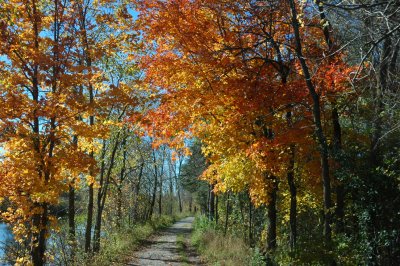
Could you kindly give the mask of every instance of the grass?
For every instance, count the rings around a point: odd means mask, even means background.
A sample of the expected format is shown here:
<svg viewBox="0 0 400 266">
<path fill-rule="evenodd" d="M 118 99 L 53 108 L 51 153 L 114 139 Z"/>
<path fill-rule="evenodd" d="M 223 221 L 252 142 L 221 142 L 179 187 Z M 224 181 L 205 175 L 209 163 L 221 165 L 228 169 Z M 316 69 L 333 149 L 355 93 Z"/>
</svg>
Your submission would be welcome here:
<svg viewBox="0 0 400 266">
<path fill-rule="evenodd" d="M 92 258 L 86 265 L 100 266 L 117 265 L 124 265 L 133 259 L 131 256 L 133 251 L 138 249 L 145 240 L 149 238 L 152 234 L 169 226 L 176 220 L 176 217 L 165 216 L 161 216 L 143 224 L 138 224 L 131 227 L 122 229 L 117 232 L 110 232 L 102 242 L 102 250 Z"/>
<path fill-rule="evenodd" d="M 192 242 L 205 261 L 206 260 L 210 265 L 228 266 L 245 265 L 253 266 L 266 265 L 262 257 L 257 250 L 252 249 L 247 245 L 243 239 L 227 234 L 226 236 L 221 232 L 215 229 L 215 225 L 213 222 L 209 222 L 206 217 L 197 217 L 194 226 L 194 232 L 192 236 Z"/>
<path fill-rule="evenodd" d="M 180 256 L 180 260 L 183 264 L 184 265 L 189 265 L 189 259 L 187 255 L 187 244 L 186 246 L 184 235 L 178 235 L 177 238 L 177 244 L 178 252 Z"/>
</svg>

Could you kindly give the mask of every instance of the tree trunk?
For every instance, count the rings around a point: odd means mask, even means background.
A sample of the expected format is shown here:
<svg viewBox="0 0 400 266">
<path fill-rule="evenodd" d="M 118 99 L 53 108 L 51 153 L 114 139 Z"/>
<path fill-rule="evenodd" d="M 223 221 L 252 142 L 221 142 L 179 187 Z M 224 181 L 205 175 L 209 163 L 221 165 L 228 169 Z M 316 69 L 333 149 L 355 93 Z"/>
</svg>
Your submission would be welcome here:
<svg viewBox="0 0 400 266">
<path fill-rule="evenodd" d="M 374 93 L 374 112 L 373 131 L 371 143 L 370 154 L 371 165 L 374 169 L 381 164 L 380 151 L 380 144 L 379 142 L 382 135 L 383 125 L 382 115 L 381 115 L 384 110 L 383 99 L 383 95 L 386 90 L 387 92 L 388 82 L 388 73 L 391 60 L 392 41 L 390 37 L 385 39 L 382 50 L 379 65 L 378 84 Z"/>
<path fill-rule="evenodd" d="M 169 167 L 169 207 L 168 214 L 171 215 L 173 214 L 173 198 L 174 200 L 173 191 L 173 178 L 172 171 L 171 167 Z M 171 166 L 170 164 L 168 165 Z"/>
<path fill-rule="evenodd" d="M 294 177 L 295 171 L 294 167 L 295 165 L 295 144 L 290 144 L 289 149 L 289 160 L 287 172 L 287 180 L 289 188 L 290 193 L 290 197 L 289 228 L 289 243 L 290 249 L 292 252 L 295 248 L 297 237 L 297 192 L 295 182 L 295 175 Z M 292 113 L 290 109 L 286 115 L 287 123 L 289 128 L 292 128 Z"/>
<path fill-rule="evenodd" d="M 277 245 L 276 240 L 277 232 L 276 234 L 277 222 L 277 210 L 276 206 L 277 202 L 277 198 L 278 182 L 275 176 L 270 176 L 272 184 L 272 189 L 268 192 L 269 196 L 269 201 L 267 207 L 267 218 L 268 216 L 266 247 L 266 265 L 274 265 L 273 259 L 271 255 L 275 250 Z"/>
<path fill-rule="evenodd" d="M 90 252 L 91 245 L 92 225 L 93 215 L 94 199 L 94 195 L 93 184 L 89 184 L 88 198 L 87 217 L 86 225 L 85 238 L 85 251 L 86 253 Z"/>
<path fill-rule="evenodd" d="M 163 175 L 161 174 L 160 176 L 159 189 L 158 206 L 158 211 L 160 217 L 162 214 L 162 204 L 163 188 Z"/>
<path fill-rule="evenodd" d="M 178 198 L 179 207 L 179 211 L 181 214 L 183 210 L 181 196 L 180 188 L 178 188 L 177 192 Z"/>
<path fill-rule="evenodd" d="M 272 176 L 271 175 L 272 188 L 270 192 L 269 193 L 269 202 L 267 206 L 268 225 L 267 228 L 267 243 L 266 247 L 268 252 L 273 252 L 276 248 L 276 240 L 277 212 L 276 206 L 277 200 L 277 195 L 278 185 L 276 177 Z"/>
<path fill-rule="evenodd" d="M 393 48 L 391 37 L 387 37 L 384 42 L 382 47 L 380 61 L 379 61 L 378 84 L 373 94 L 374 100 L 374 112 L 373 129 L 370 150 L 370 158 L 371 174 L 374 174 L 375 169 L 382 165 L 381 145 L 380 142 L 383 132 L 384 121 L 382 115 L 384 112 L 384 105 L 383 98 L 384 94 L 388 89 L 388 81 L 389 67 L 392 60 L 391 53 Z M 368 235 L 368 239 L 372 247 L 372 255 L 369 261 L 369 265 L 377 265 L 379 260 L 379 247 L 376 242 L 377 226 L 379 218 L 376 208 L 369 211 L 370 221 L 367 226 Z"/>
<path fill-rule="evenodd" d="M 133 220 L 134 222 L 137 221 L 138 217 L 138 209 L 137 211 L 138 205 L 138 200 L 140 189 L 141 182 L 143 171 L 144 165 L 144 161 L 142 161 L 140 168 L 139 174 L 137 182 L 135 186 L 134 203 L 133 212 Z"/>
<path fill-rule="evenodd" d="M 249 197 L 249 228 L 248 232 L 249 238 L 249 242 L 250 246 L 253 246 L 253 227 L 252 229 L 253 225 L 252 220 L 253 219 L 253 215 L 252 204 L 250 196 Z"/>
<path fill-rule="evenodd" d="M 337 184 L 336 185 L 336 207 L 335 211 L 336 217 L 336 229 L 337 233 L 344 233 L 344 219 L 345 213 L 344 215 L 345 201 L 344 203 L 345 195 L 345 189 L 344 184 L 340 180 L 336 180 Z M 333 152 L 337 158 L 340 154 L 342 149 L 341 132 L 341 128 L 339 120 L 339 115 L 336 107 L 334 106 L 332 110 L 333 134 Z"/>
<path fill-rule="evenodd" d="M 41 266 L 45 264 L 46 239 L 47 228 L 48 216 L 48 208 L 47 204 L 41 204 L 37 207 L 41 209 L 41 213 L 34 215 L 33 220 L 33 226 L 36 228 L 32 235 L 31 256 L 32 262 L 34 266 Z"/>
<path fill-rule="evenodd" d="M 290 215 L 289 213 L 290 218 L 289 222 L 290 230 L 289 237 L 290 249 L 293 251 L 295 247 L 297 238 L 297 200 L 296 195 L 297 197 L 297 192 L 294 179 L 294 171 L 295 155 L 294 146 L 293 144 L 290 148 L 290 157 L 287 175 L 287 179 L 289 187 L 290 193 Z"/>
<path fill-rule="evenodd" d="M 46 248 L 46 238 L 45 240 L 47 229 L 47 204 L 34 203 L 34 208 L 39 210 L 37 214 L 33 215 L 32 220 L 33 229 L 31 243 L 31 249 L 30 253 L 33 265 L 36 266 L 41 266 L 45 264 L 45 258 L 44 256 Z M 36 107 L 33 111 L 33 138 L 34 148 L 37 154 L 41 154 L 40 139 L 40 131 L 39 118 Z M 35 51 L 39 51 L 39 25 L 38 18 L 39 18 L 36 6 L 36 1 L 32 1 L 33 24 L 34 42 L 34 47 Z M 34 102 L 37 103 L 39 102 L 39 68 L 36 63 L 33 67 L 32 82 L 32 97 Z M 40 170 L 38 170 L 38 176 L 41 177 L 43 172 Z M 44 168 L 40 164 L 39 168 Z"/>
<path fill-rule="evenodd" d="M 97 201 L 97 211 L 96 215 L 94 231 L 93 240 L 93 252 L 98 252 L 100 249 L 100 244 L 101 228 L 102 222 L 101 224 L 102 217 L 103 207 L 101 203 L 101 199 L 98 198 Z"/>
<path fill-rule="evenodd" d="M 215 197 L 215 218 L 216 224 L 218 224 L 219 216 L 218 208 L 219 202 L 219 198 L 216 194 L 214 197 Z"/>
<path fill-rule="evenodd" d="M 230 208 L 230 203 L 229 194 L 230 196 L 229 191 L 226 198 L 226 206 L 225 221 L 224 232 L 224 236 L 226 236 L 228 227 L 228 223 Z"/>
<path fill-rule="evenodd" d="M 68 209 L 68 219 L 69 231 L 68 236 L 69 234 L 69 240 L 71 244 L 71 260 L 73 264 L 75 260 L 76 239 L 75 230 L 75 188 L 70 183 L 69 187 L 68 202 L 69 202 Z"/>
<path fill-rule="evenodd" d="M 149 218 L 151 219 L 152 217 L 155 204 L 157 191 L 158 173 L 158 171 L 156 159 L 155 151 L 153 148 L 153 155 L 154 173 L 154 184 L 151 203 L 149 213 Z"/>
<path fill-rule="evenodd" d="M 336 207 L 335 211 L 336 217 L 336 229 L 338 233 L 343 233 L 344 229 L 344 209 L 345 205 L 344 201 L 345 195 L 345 191 L 344 184 L 340 180 L 336 180 Z M 342 142 L 341 138 L 342 133 L 339 118 L 339 114 L 335 102 L 332 102 L 332 108 L 331 117 L 333 128 L 333 152 L 334 156 L 338 159 L 342 149 Z M 334 54 L 335 46 L 330 34 L 331 30 L 330 22 L 327 26 L 323 26 L 323 30 L 326 44 L 328 48 L 327 54 L 330 55 L 329 57 Z M 324 9 L 324 5 L 320 0 L 316 0 L 316 4 L 319 10 L 320 17 L 321 21 L 327 21 Z"/>
<path fill-rule="evenodd" d="M 209 220 L 214 220 L 215 210 L 214 212 L 215 202 L 215 196 L 213 191 L 214 187 L 214 185 L 212 184 L 210 184 L 209 195 Z"/>
<path fill-rule="evenodd" d="M 117 188 L 117 219 L 116 224 L 117 228 L 121 229 L 122 219 L 122 189 L 120 185 Z"/>
<path fill-rule="evenodd" d="M 94 185 L 91 181 L 88 187 L 88 195 L 87 216 L 85 236 L 85 251 L 86 253 L 90 252 L 91 246 L 92 224 L 93 216 L 94 198 L 93 200 L 94 194 L 94 190 L 93 185 Z M 81 25 L 80 31 L 82 35 L 83 45 L 83 49 L 82 56 L 83 60 L 88 68 L 92 68 L 92 59 L 89 53 L 89 45 L 87 33 L 86 28 L 86 13 L 85 9 L 82 5 L 78 4 L 79 17 L 80 27 Z M 94 90 L 92 85 L 90 81 L 88 81 L 89 101 L 89 105 L 92 107 L 94 104 Z M 94 127 L 94 116 L 92 113 L 89 117 L 89 125 Z M 90 168 L 89 175 L 93 177 L 94 175 L 94 170 Z M 94 159 L 94 154 L 93 149 L 90 153 L 90 157 Z"/>
<path fill-rule="evenodd" d="M 70 243 L 71 249 L 70 260 L 74 265 L 75 261 L 75 254 L 77 242 L 76 243 L 75 220 L 75 190 L 74 185 L 76 181 L 75 182 L 75 177 L 73 177 L 70 184 L 69 183 L 68 204 L 68 228 L 69 226 L 68 238 Z M 75 147 L 75 149 L 77 149 L 78 143 L 78 136 L 76 135 L 74 136 L 73 137 L 73 143 Z M 78 121 L 79 117 L 77 117 Z"/>
<path fill-rule="evenodd" d="M 101 170 L 100 175 L 100 187 L 98 191 L 97 200 L 97 212 L 95 226 L 94 230 L 93 245 L 93 251 L 97 253 L 100 249 L 101 225 L 102 227 L 102 215 L 104 208 L 106 199 L 112 171 L 115 161 L 115 157 L 119 144 L 119 140 L 120 132 L 118 132 L 113 149 L 111 153 L 110 160 L 110 164 L 108 167 L 106 175 L 105 172 L 104 159 L 103 157 Z"/>
<path fill-rule="evenodd" d="M 175 170 L 175 179 L 177 190 L 178 200 L 179 206 L 179 210 L 181 214 L 183 210 L 183 209 L 181 197 L 181 192 L 180 179 L 181 169 L 183 161 L 183 159 L 181 158 L 179 158 L 178 173 L 178 175 Z"/>
<path fill-rule="evenodd" d="M 320 151 L 320 155 L 322 171 L 323 191 L 324 215 L 324 229 L 325 243 L 328 247 L 331 242 L 331 215 L 330 210 L 332 206 L 331 195 L 331 190 L 329 170 L 328 151 L 328 147 L 322 125 L 321 116 L 320 97 L 315 89 L 310 72 L 302 52 L 302 46 L 299 28 L 299 23 L 297 17 L 297 12 L 294 0 L 288 0 L 290 5 L 292 16 L 292 24 L 294 32 L 295 46 L 296 53 L 304 74 L 304 78 L 311 97 L 313 102 L 313 114 L 315 129 L 315 134 Z"/>
<path fill-rule="evenodd" d="M 121 147 L 123 150 L 123 158 L 122 165 L 117 186 L 117 227 L 121 229 L 122 219 L 123 221 L 122 204 L 123 198 L 122 188 L 125 177 L 126 167 L 127 155 L 126 144 L 127 136 L 124 136 L 123 141 L 122 139 Z"/>
</svg>

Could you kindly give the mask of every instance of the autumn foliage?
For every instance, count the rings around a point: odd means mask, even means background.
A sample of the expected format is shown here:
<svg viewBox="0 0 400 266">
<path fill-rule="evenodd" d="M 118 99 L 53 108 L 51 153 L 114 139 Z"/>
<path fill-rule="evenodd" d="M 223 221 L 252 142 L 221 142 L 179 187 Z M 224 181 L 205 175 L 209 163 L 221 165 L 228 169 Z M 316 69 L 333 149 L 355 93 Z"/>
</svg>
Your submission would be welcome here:
<svg viewBox="0 0 400 266">
<path fill-rule="evenodd" d="M 210 166 L 203 177 L 216 184 L 216 191 L 240 191 L 248 187 L 254 202 L 258 204 L 267 203 L 270 185 L 266 174 L 284 178 L 287 171 L 288 158 L 291 147 L 296 148 L 296 164 L 307 169 L 307 178 L 318 179 L 319 171 L 318 153 L 313 135 L 312 103 L 294 51 L 294 39 L 292 33 L 290 12 L 288 4 L 275 2 L 270 3 L 242 1 L 175 1 L 171 2 L 149 1 L 138 1 L 139 25 L 143 30 L 143 36 L 148 48 L 156 51 L 142 58 L 148 86 L 155 90 L 159 89 L 160 106 L 148 115 L 158 136 L 169 143 L 178 143 L 188 137 L 197 137 L 202 141 Z M 324 60 L 323 26 L 311 28 L 311 24 L 319 24 L 319 20 L 307 13 L 307 4 L 301 6 L 301 33 L 304 40 L 304 52 L 313 71 L 313 81 L 325 107 L 329 109 L 329 102 L 345 92 L 349 69 L 344 62 L 342 54 L 336 54 L 332 60 Z"/>
<path fill-rule="evenodd" d="M 241 219 L 245 220 L 242 194 L 246 196 L 249 208 L 249 243 L 253 245 L 255 205 L 268 222 L 259 224 L 264 259 L 272 263 L 284 234 L 288 235 L 290 265 L 308 261 L 298 259 L 298 220 L 309 214 L 319 233 L 325 264 L 341 263 L 340 248 L 351 246 L 348 237 L 357 228 L 358 235 L 350 240 L 356 243 L 359 238 L 369 245 L 363 252 L 370 258 L 383 254 L 396 254 L 390 249 L 399 241 L 390 216 L 381 225 L 378 213 L 388 213 L 374 205 L 379 197 L 397 199 L 398 172 L 394 133 L 398 132 L 397 113 L 389 108 L 397 106 L 398 68 L 398 27 L 391 22 L 398 12 L 398 5 L 386 20 L 388 25 L 362 47 L 353 45 L 364 51 L 360 62 L 348 36 L 351 29 L 380 22 L 372 16 L 392 9 L 394 1 L 389 1 L 385 10 L 377 12 L 385 3 L 366 4 L 363 0 L 341 5 L 334 1 L 173 0 L 105 0 L 81 1 L 4 0 L 0 4 L 0 208 L 6 205 L 0 220 L 11 224 L 15 238 L 25 249 L 16 263 L 42 265 L 52 260 L 45 250 L 51 230 L 57 228 L 57 216 L 51 211 L 68 192 L 69 199 L 69 220 L 68 251 L 75 264 L 78 247 L 75 229 L 75 193 L 87 194 L 84 253 L 85 259 L 100 251 L 105 209 L 115 203 L 108 199 L 113 192 L 117 196 L 117 228 L 122 228 L 124 193 L 133 197 L 127 217 L 138 222 L 140 210 L 144 221 L 152 218 L 157 199 L 160 216 L 166 193 L 172 202 L 176 195 L 182 213 L 183 184 L 188 177 L 180 173 L 186 171 L 198 175 L 208 190 L 206 197 L 209 219 L 218 219 L 218 197 L 225 197 L 225 236 L 229 222 L 231 195 L 236 195 L 240 206 Z M 368 18 L 356 18 L 343 27 L 329 21 L 330 16 L 340 19 L 360 9 L 370 10 Z M 191 194 L 204 195 L 194 188 L 192 179 L 188 186 Z M 362 41 L 373 33 L 359 29 Z M 283 233 L 278 231 L 278 221 L 285 223 Z M 366 191 L 363 197 L 357 197 L 358 190 Z M 380 177 L 387 178 L 387 184 L 381 185 Z M 197 160 L 201 166 L 189 169 Z M 383 241 L 388 234 L 393 242 Z M 197 152 L 190 159 L 190 149 Z M 170 183 L 166 189 L 167 175 Z"/>
</svg>

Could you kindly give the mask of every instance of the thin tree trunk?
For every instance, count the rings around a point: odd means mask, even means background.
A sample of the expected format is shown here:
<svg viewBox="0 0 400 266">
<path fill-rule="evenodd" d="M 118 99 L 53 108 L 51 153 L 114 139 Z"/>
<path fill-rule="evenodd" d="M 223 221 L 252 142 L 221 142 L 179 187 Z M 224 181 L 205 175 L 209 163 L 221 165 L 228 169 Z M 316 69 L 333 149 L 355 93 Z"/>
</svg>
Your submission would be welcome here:
<svg viewBox="0 0 400 266">
<path fill-rule="evenodd" d="M 93 252 L 98 252 L 100 249 L 101 225 L 102 227 L 102 216 L 105 204 L 106 199 L 112 171 L 115 161 L 115 157 L 119 144 L 119 139 L 120 133 L 119 131 L 116 137 L 115 144 L 111 153 L 110 161 L 110 165 L 108 167 L 106 175 L 104 175 L 104 158 L 102 161 L 102 169 L 100 175 L 100 186 L 97 197 L 97 210 L 96 221 L 94 230 L 93 247 Z"/>
<path fill-rule="evenodd" d="M 268 222 L 267 226 L 266 253 L 265 255 L 266 259 L 266 265 L 274 265 L 272 254 L 276 249 L 277 245 L 276 238 L 277 234 L 276 230 L 277 226 L 277 210 L 276 206 L 277 202 L 277 198 L 278 182 L 276 176 L 268 176 L 272 183 L 272 189 L 268 192 L 269 196 L 269 201 L 267 207 L 267 212 Z"/>
<path fill-rule="evenodd" d="M 142 161 L 140 168 L 139 174 L 137 182 L 135 186 L 134 202 L 133 213 L 133 220 L 134 222 L 137 221 L 138 217 L 138 209 L 137 211 L 138 205 L 138 200 L 140 189 L 141 182 L 143 171 L 144 165 L 144 161 Z"/>
<path fill-rule="evenodd" d="M 250 196 L 248 197 L 249 201 L 249 228 L 248 232 L 249 238 L 249 242 L 250 246 L 253 246 L 253 222 L 252 224 L 253 215 L 252 204 Z"/>
<path fill-rule="evenodd" d="M 75 260 L 76 237 L 75 232 L 75 189 L 71 183 L 69 186 L 68 203 L 69 201 L 68 210 L 68 224 L 69 226 L 68 237 L 71 244 L 71 256 L 70 260 L 71 260 L 73 264 Z"/>
<path fill-rule="evenodd" d="M 226 209 L 225 218 L 224 235 L 228 234 L 227 233 L 228 227 L 228 223 L 230 208 L 230 201 L 229 197 L 230 195 L 228 191 L 226 199 Z"/>
<path fill-rule="evenodd" d="M 219 216 L 218 208 L 219 202 L 219 197 L 216 195 L 214 195 L 215 199 L 215 218 L 216 224 L 218 224 Z"/>
<path fill-rule="evenodd" d="M 287 180 L 289 188 L 290 194 L 290 201 L 289 224 L 289 245 L 292 252 L 295 248 L 297 237 L 297 194 L 295 182 L 295 175 L 294 177 L 295 169 L 294 170 L 295 162 L 295 144 L 291 144 L 289 147 L 289 162 L 287 172 Z M 287 123 L 289 128 L 292 128 L 293 123 L 292 122 L 292 113 L 290 109 L 286 115 Z"/>
<path fill-rule="evenodd" d="M 384 105 L 383 98 L 384 94 L 388 89 L 388 80 L 389 68 L 391 61 L 392 43 L 392 39 L 389 37 L 384 40 L 379 64 L 378 81 L 378 85 L 373 93 L 374 101 L 374 114 L 373 129 L 370 150 L 370 165 L 372 170 L 374 170 L 382 164 L 381 147 L 380 140 L 382 136 L 384 122 L 382 115 L 384 111 Z M 376 241 L 376 230 L 379 218 L 376 210 L 372 208 L 369 212 L 370 221 L 367 226 L 368 235 L 368 239 L 372 247 L 372 255 L 369 260 L 369 265 L 377 265 L 379 260 L 379 247 Z"/>
<path fill-rule="evenodd" d="M 288 0 L 290 5 L 292 16 L 292 24 L 294 32 L 295 44 L 295 50 L 304 74 L 304 78 L 311 97 L 313 102 L 313 114 L 315 129 L 315 133 L 320 151 L 321 163 L 322 171 L 323 191 L 324 213 L 324 233 L 326 246 L 331 243 L 331 222 L 332 222 L 330 210 L 332 206 L 331 194 L 331 190 L 329 170 L 328 151 L 328 147 L 322 125 L 321 116 L 320 95 L 316 92 L 308 66 L 303 55 L 302 46 L 299 28 L 299 23 L 297 17 L 297 12 L 294 0 Z"/>
<path fill-rule="evenodd" d="M 157 190 L 158 175 L 158 171 L 156 159 L 155 151 L 153 148 L 153 155 L 154 173 L 154 184 L 151 203 L 149 213 L 149 218 L 151 219 L 153 214 L 153 210 L 155 205 Z"/>
<path fill-rule="evenodd" d="M 336 180 L 337 184 L 336 185 L 336 208 L 335 212 L 336 216 L 336 229 L 337 233 L 344 233 L 344 220 L 345 212 L 344 214 L 345 202 L 344 203 L 345 195 L 345 189 L 344 184 L 340 180 Z M 333 133 L 333 147 L 334 153 L 336 157 L 340 154 L 342 149 L 341 132 L 341 128 L 339 120 L 339 115 L 336 107 L 334 106 L 332 110 Z"/>
<path fill-rule="evenodd" d="M 215 214 L 214 210 L 215 204 L 215 197 L 213 189 L 214 189 L 214 185 L 212 184 L 210 184 L 209 193 L 209 220 L 214 220 Z"/>
<path fill-rule="evenodd" d="M 86 226 L 85 235 L 85 251 L 86 253 L 90 252 L 91 245 L 92 225 L 93 215 L 94 199 L 94 195 L 93 184 L 89 184 L 88 197 L 87 216 Z"/>
<path fill-rule="evenodd" d="M 344 184 L 340 180 L 336 180 L 336 208 L 335 212 L 336 216 L 336 229 L 338 233 L 343 233 L 344 229 L 344 212 L 345 204 L 344 200 L 345 196 L 345 191 Z M 339 112 L 334 101 L 332 104 L 331 118 L 333 127 L 333 151 L 334 157 L 338 157 L 341 152 L 342 148 L 342 142 L 341 138 L 342 133 L 339 118 Z M 330 55 L 334 54 L 335 46 L 330 34 L 331 30 L 330 22 L 327 26 L 323 26 L 323 30 L 326 44 L 328 48 L 327 54 Z M 316 4 L 318 7 L 321 21 L 327 21 L 327 17 L 326 17 L 323 4 L 320 0 L 316 0 Z"/>
<path fill-rule="evenodd" d="M 240 213 L 241 221 L 244 225 L 245 221 L 244 213 L 243 208 L 244 208 L 243 204 L 243 200 L 240 194 L 238 194 L 239 205 Z"/>
<path fill-rule="evenodd" d="M 178 196 L 179 210 L 180 213 L 182 213 L 183 209 L 181 197 L 181 193 L 179 188 L 177 192 Z"/>
<path fill-rule="evenodd" d="M 388 76 L 389 68 L 391 60 L 392 41 L 390 37 L 385 39 L 383 44 L 380 61 L 379 68 L 378 83 L 379 83 L 374 92 L 374 101 L 375 115 L 373 123 L 373 131 L 371 143 L 370 154 L 371 165 L 374 169 L 381 164 L 380 151 L 380 145 L 379 141 L 382 135 L 383 125 L 382 117 L 382 113 L 384 109 L 383 100 L 383 95 L 386 90 L 387 92 L 388 84 Z"/>
<path fill-rule="evenodd" d="M 272 176 L 271 175 L 272 188 L 270 192 L 269 193 L 269 202 L 267 206 L 268 225 L 267 228 L 267 251 L 270 252 L 274 251 L 276 248 L 276 240 L 277 212 L 276 206 L 277 200 L 277 194 L 278 186 L 276 177 Z"/>
<path fill-rule="evenodd" d="M 297 193 L 294 178 L 294 174 L 295 152 L 295 148 L 293 144 L 290 148 L 290 157 L 287 175 L 287 179 L 289 187 L 290 193 L 290 215 L 289 213 L 290 218 L 289 222 L 290 228 L 289 238 L 290 248 L 293 251 L 296 245 L 297 235 L 297 197 L 296 199 Z"/>
<path fill-rule="evenodd" d="M 123 217 L 122 210 L 122 196 L 123 198 L 122 191 L 122 187 L 125 177 L 126 167 L 127 155 L 126 144 L 127 136 L 125 136 L 122 141 L 121 147 L 123 150 L 123 158 L 122 165 L 117 186 L 117 227 L 120 228 L 122 223 L 122 215 Z"/>
<path fill-rule="evenodd" d="M 75 262 L 75 255 L 77 242 L 76 241 L 76 235 L 75 214 L 75 189 L 74 185 L 76 181 L 75 177 L 73 177 L 70 184 L 69 183 L 68 202 L 68 223 L 69 231 L 68 236 L 71 248 L 70 259 L 73 265 Z M 74 136 L 73 137 L 73 143 L 75 147 L 75 149 L 77 149 L 78 143 L 78 136 L 76 135 Z M 77 121 L 79 118 L 78 116 Z"/>
<path fill-rule="evenodd" d="M 158 206 L 158 211 L 160 217 L 162 214 L 162 204 L 163 188 L 163 175 L 161 174 L 160 176 L 159 189 Z"/>
<path fill-rule="evenodd" d="M 91 181 L 88 186 L 88 195 L 87 216 L 85 236 L 85 251 L 86 253 L 90 252 L 91 246 L 92 224 L 93 217 L 94 199 L 94 185 Z M 83 57 L 87 67 L 90 68 L 92 67 L 92 61 L 91 57 L 89 53 L 89 45 L 86 28 L 86 11 L 84 11 L 82 4 L 78 4 L 79 11 L 80 17 L 80 22 L 82 37 L 84 43 L 83 52 Z M 88 84 L 89 96 L 89 104 L 92 108 L 94 104 L 94 90 L 90 80 Z M 91 127 L 94 126 L 94 116 L 92 113 L 89 117 L 89 124 Z M 94 177 L 94 170 L 90 168 L 89 175 Z M 90 157 L 94 159 L 94 152 L 93 149 L 90 153 Z"/>
<path fill-rule="evenodd" d="M 122 223 L 122 215 L 123 217 L 122 210 L 122 196 L 123 198 L 122 191 L 122 187 L 119 185 L 118 184 L 117 191 L 117 216 L 116 225 L 120 230 Z"/>
<path fill-rule="evenodd" d="M 172 215 L 173 211 L 173 198 L 174 200 L 173 191 L 173 183 L 174 181 L 172 168 L 171 161 L 171 157 L 169 160 L 169 165 L 168 163 L 169 169 L 168 173 L 169 181 L 169 202 L 168 207 L 169 205 L 169 209 L 168 211 L 169 215 Z"/>
<path fill-rule="evenodd" d="M 34 206 L 36 210 L 37 208 L 40 212 L 32 217 L 32 222 L 34 229 L 32 234 L 31 247 L 31 257 L 32 261 L 35 266 L 40 266 L 44 265 L 45 261 L 44 255 L 46 247 L 45 239 L 47 223 L 47 205 L 35 203 Z M 34 144 L 35 151 L 40 155 L 40 140 L 39 119 L 36 108 L 33 112 L 33 122 Z M 35 36 L 34 45 L 35 50 L 38 51 L 39 47 L 39 41 L 38 20 L 38 15 L 36 7 L 36 1 L 34 0 L 32 4 L 33 29 L 34 35 Z M 39 70 L 37 65 L 33 66 L 32 83 L 32 97 L 34 102 L 38 103 L 39 99 L 39 83 L 38 78 Z M 38 171 L 38 176 L 42 176 L 42 171 L 40 168 Z M 39 167 L 43 169 L 43 166 Z"/>
<path fill-rule="evenodd" d="M 159 200 L 158 204 L 159 210 L 159 216 L 163 215 L 162 214 L 162 204 L 163 188 L 163 184 L 164 170 L 165 170 L 164 166 L 166 155 L 166 151 L 165 147 L 163 147 L 162 152 L 162 158 L 161 162 L 160 173 L 159 178 L 160 176 L 159 196 Z"/>
<path fill-rule="evenodd" d="M 181 158 L 179 158 L 178 173 L 175 169 L 175 179 L 177 190 L 178 200 L 179 206 L 179 210 L 181 214 L 183 210 L 181 195 L 180 177 L 181 173 L 181 169 L 183 161 L 183 159 Z"/>
</svg>

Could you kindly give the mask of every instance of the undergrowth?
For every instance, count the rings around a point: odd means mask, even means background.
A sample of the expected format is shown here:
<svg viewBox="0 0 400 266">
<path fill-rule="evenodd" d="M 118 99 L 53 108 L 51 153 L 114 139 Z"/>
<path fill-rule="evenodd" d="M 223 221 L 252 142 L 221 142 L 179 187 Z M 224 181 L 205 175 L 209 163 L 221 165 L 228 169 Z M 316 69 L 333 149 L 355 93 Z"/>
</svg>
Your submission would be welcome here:
<svg viewBox="0 0 400 266">
<path fill-rule="evenodd" d="M 90 259 L 87 263 L 87 265 L 100 266 L 105 265 L 103 266 L 123 264 L 127 263 L 131 258 L 130 256 L 133 250 L 137 249 L 141 243 L 157 231 L 161 230 L 171 225 L 176 219 L 176 217 L 166 216 L 161 216 L 154 219 L 143 224 L 137 224 L 131 227 L 121 229 L 115 232 L 111 232 L 103 239 L 101 251 Z"/>
<path fill-rule="evenodd" d="M 231 266 L 241 265 L 246 266 L 252 266 L 265 265 L 263 258 L 258 249 L 252 249 L 240 238 L 229 234 L 225 235 L 217 229 L 214 222 L 210 221 L 205 216 L 196 217 L 194 224 L 194 231 L 192 235 L 192 243 L 201 255 L 210 265 Z"/>
</svg>

